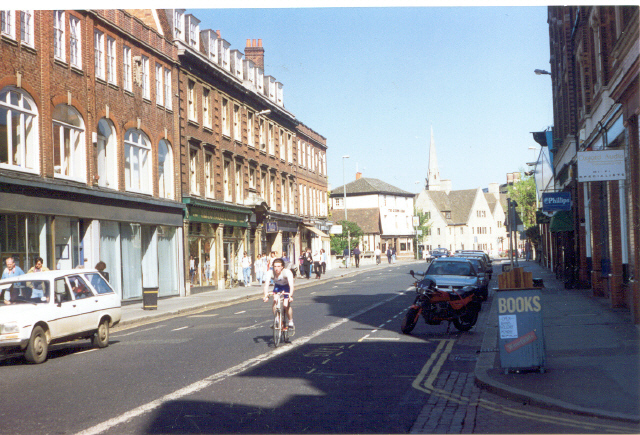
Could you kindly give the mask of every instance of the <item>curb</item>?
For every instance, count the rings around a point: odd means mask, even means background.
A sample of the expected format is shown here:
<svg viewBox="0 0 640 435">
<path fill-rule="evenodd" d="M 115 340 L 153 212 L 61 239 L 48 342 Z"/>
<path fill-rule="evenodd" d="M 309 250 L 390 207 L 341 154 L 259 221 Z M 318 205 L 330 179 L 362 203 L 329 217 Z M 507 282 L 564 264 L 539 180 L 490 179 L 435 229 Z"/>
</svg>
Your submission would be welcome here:
<svg viewBox="0 0 640 435">
<path fill-rule="evenodd" d="M 554 410 L 571 412 L 583 415 L 634 423 L 640 423 L 640 417 L 634 415 L 604 411 L 597 409 L 585 407 L 510 386 L 490 378 L 487 372 L 495 367 L 498 349 L 498 333 L 497 318 L 497 305 L 494 298 L 489 314 L 489 320 L 485 330 L 481 349 L 492 350 L 496 348 L 496 352 L 486 351 L 480 353 L 474 370 L 475 380 L 477 386 L 494 394 L 508 399 L 525 402 L 532 405 Z"/>
</svg>

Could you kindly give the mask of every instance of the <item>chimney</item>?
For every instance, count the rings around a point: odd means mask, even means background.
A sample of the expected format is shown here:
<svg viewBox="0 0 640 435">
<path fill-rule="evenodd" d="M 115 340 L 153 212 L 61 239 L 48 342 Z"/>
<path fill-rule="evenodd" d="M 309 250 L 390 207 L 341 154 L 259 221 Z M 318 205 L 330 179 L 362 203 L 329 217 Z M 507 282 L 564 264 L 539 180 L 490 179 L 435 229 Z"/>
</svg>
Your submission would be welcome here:
<svg viewBox="0 0 640 435">
<path fill-rule="evenodd" d="M 361 172 L 357 172 L 356 175 L 356 180 L 358 180 L 362 177 L 362 173 Z"/>
<path fill-rule="evenodd" d="M 264 50 L 262 46 L 262 40 L 258 39 L 256 44 L 256 39 L 251 40 L 247 39 L 247 45 L 245 49 L 245 59 L 253 61 L 256 67 L 264 69 Z"/>
</svg>

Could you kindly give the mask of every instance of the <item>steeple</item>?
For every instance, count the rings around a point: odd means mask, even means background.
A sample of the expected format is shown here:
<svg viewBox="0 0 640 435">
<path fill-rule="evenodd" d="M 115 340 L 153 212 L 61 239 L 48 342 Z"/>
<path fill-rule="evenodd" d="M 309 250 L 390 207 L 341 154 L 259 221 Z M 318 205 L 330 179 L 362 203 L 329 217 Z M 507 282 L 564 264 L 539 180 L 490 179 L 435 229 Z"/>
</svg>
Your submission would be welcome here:
<svg viewBox="0 0 640 435">
<path fill-rule="evenodd" d="M 429 157 L 428 176 L 426 186 L 426 190 L 440 190 L 440 176 L 438 168 L 433 129 L 432 125 L 431 127 L 430 148 L 429 153 Z"/>
</svg>

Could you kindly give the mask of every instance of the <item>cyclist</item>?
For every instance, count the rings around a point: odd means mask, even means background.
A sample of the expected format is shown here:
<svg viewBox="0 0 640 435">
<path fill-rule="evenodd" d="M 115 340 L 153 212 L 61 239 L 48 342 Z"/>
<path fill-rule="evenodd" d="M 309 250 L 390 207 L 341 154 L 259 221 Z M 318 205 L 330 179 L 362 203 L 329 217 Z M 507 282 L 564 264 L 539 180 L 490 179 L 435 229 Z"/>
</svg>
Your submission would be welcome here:
<svg viewBox="0 0 640 435">
<path fill-rule="evenodd" d="M 281 258 L 275 258 L 273 261 L 273 270 L 269 270 L 265 276 L 264 293 L 263 301 L 266 302 L 269 300 L 269 284 L 272 278 L 274 282 L 273 294 L 284 292 L 284 305 L 287 309 L 287 315 L 289 320 L 288 327 L 290 328 L 294 328 L 291 303 L 293 301 L 294 285 L 294 278 L 292 272 L 288 269 L 284 269 L 284 260 Z M 275 297 L 272 308 L 275 316 Z"/>
</svg>

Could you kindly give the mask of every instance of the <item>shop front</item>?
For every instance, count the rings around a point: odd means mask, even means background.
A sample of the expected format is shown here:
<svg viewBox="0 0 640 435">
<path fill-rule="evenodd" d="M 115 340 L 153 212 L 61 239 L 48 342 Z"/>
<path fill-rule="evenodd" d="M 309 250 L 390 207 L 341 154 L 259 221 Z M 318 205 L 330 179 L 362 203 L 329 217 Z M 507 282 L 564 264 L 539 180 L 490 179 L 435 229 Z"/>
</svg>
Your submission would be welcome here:
<svg viewBox="0 0 640 435">
<path fill-rule="evenodd" d="M 298 227 L 301 223 L 302 219 L 297 217 L 273 212 L 270 212 L 268 216 L 264 219 L 261 234 L 261 253 L 268 254 L 275 251 L 280 256 L 284 256 L 293 262 L 301 253 L 298 241 Z"/>
<path fill-rule="evenodd" d="M 187 205 L 186 240 L 186 258 L 185 271 L 190 293 L 196 293 L 221 288 L 236 287 L 242 279 L 241 259 L 245 251 L 249 253 L 248 242 L 248 223 L 251 212 L 250 208 L 211 201 L 207 201 L 189 197 L 185 197 L 182 202 Z"/>
<path fill-rule="evenodd" d="M 118 192 L 107 191 L 42 182 L 23 182 L 19 185 L 0 176 L 0 255 L 3 260 L 11 256 L 25 272 L 35 264 L 36 258 L 42 258 L 44 266 L 50 269 L 94 268 L 99 261 L 105 262 L 110 283 L 123 300 L 138 300 L 142 298 L 143 288 L 158 288 L 160 297 L 184 294 L 184 283 L 179 272 L 182 262 L 181 241 L 182 237 L 183 205 L 178 203 L 129 195 Z"/>
</svg>

